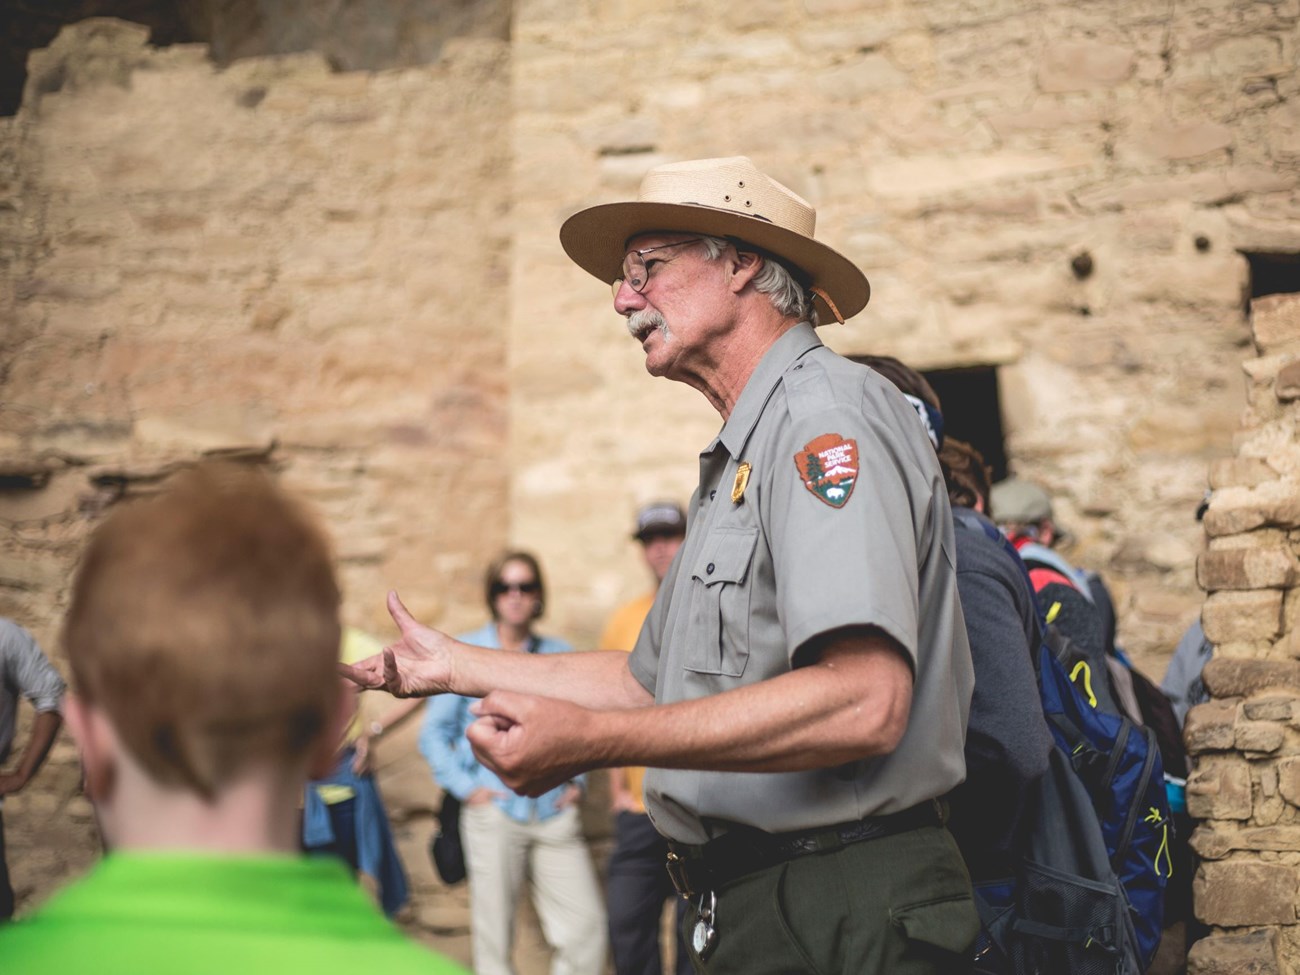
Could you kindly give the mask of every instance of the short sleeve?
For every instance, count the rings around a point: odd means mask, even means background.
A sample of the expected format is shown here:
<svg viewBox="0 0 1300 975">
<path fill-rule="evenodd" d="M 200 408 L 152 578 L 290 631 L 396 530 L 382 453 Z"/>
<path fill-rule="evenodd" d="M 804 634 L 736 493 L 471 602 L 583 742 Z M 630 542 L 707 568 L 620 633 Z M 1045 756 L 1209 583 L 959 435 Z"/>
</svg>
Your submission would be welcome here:
<svg viewBox="0 0 1300 975">
<path fill-rule="evenodd" d="M 918 570 L 911 493 L 915 477 L 884 429 L 870 418 L 841 409 L 824 411 L 791 422 L 783 464 L 774 472 L 772 510 L 786 512 L 785 519 L 768 519 L 774 563 L 781 567 L 776 581 L 778 609 L 791 654 L 814 637 L 845 626 L 875 626 L 901 644 L 915 668 L 917 646 Z M 829 499 L 810 482 L 809 457 L 821 448 L 857 467 L 851 484 L 839 487 L 846 495 Z"/>
<path fill-rule="evenodd" d="M 5 625 L 0 634 L 5 643 L 13 682 L 23 696 L 27 698 L 38 712 L 58 711 L 65 688 L 64 680 L 43 652 L 30 632 L 21 626 L 10 621 L 3 621 Z"/>
</svg>

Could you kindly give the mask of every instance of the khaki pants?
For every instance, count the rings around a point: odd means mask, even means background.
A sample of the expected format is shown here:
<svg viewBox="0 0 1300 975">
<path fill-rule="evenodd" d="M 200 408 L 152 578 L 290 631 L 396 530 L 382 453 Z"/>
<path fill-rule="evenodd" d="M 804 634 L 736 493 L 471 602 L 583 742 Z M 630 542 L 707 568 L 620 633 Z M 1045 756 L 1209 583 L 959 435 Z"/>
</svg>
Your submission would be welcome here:
<svg viewBox="0 0 1300 975">
<path fill-rule="evenodd" d="M 833 975 L 948 975 L 971 970 L 968 950 L 980 927 L 966 870 L 948 829 L 935 826 L 861 842 L 832 851 L 800 857 L 737 879 L 716 892 L 717 947 L 703 964 L 691 951 L 697 971 L 711 975 L 790 975 L 795 972 Z M 688 944 L 697 913 L 695 899 L 684 921 L 684 941 Z"/>
<path fill-rule="evenodd" d="M 591 857 L 581 833 L 578 810 L 571 807 L 546 820 L 524 823 L 513 821 L 492 804 L 461 807 L 461 828 L 468 866 L 474 971 L 479 975 L 514 975 L 511 961 L 516 907 L 525 876 L 530 880 L 531 895 L 547 942 L 554 948 L 551 975 L 600 975 L 604 969 L 607 946 L 606 914 Z"/>
</svg>

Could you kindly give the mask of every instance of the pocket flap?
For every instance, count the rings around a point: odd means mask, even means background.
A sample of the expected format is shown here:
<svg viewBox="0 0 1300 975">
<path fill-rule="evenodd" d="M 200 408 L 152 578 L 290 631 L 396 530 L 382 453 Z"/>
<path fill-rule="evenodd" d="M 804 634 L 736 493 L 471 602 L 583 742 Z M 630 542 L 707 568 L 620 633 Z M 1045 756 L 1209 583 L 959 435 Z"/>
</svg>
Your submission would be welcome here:
<svg viewBox="0 0 1300 975">
<path fill-rule="evenodd" d="M 758 531 L 754 528 L 746 529 L 718 529 L 708 538 L 692 570 L 692 576 L 707 587 L 719 583 L 740 584 L 744 582 L 755 550 Z"/>
</svg>

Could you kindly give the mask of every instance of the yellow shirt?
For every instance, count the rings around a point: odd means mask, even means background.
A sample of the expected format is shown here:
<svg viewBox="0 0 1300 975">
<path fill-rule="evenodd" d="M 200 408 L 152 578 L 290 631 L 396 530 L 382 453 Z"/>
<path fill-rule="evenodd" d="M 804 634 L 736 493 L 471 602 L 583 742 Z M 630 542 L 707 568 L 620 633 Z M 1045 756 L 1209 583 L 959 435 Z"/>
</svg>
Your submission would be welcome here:
<svg viewBox="0 0 1300 975">
<path fill-rule="evenodd" d="M 367 657 L 381 652 L 383 646 L 378 640 L 361 630 L 351 627 L 344 627 L 340 648 L 340 660 L 345 663 L 355 663 Z M 325 803 L 331 805 L 353 798 L 355 793 L 351 787 L 342 785 L 322 785 L 315 787 Z M 346 729 L 341 747 L 345 748 L 353 744 L 362 734 L 360 711 L 354 713 L 351 721 Z"/>
<path fill-rule="evenodd" d="M 630 652 L 634 647 L 645 619 L 653 603 L 655 592 L 650 592 L 620 607 L 610 619 L 602 635 L 599 645 L 601 649 L 612 649 Z M 641 767 L 625 767 L 623 771 L 627 788 L 636 801 L 637 811 L 644 813 L 643 788 L 645 769 Z"/>
</svg>

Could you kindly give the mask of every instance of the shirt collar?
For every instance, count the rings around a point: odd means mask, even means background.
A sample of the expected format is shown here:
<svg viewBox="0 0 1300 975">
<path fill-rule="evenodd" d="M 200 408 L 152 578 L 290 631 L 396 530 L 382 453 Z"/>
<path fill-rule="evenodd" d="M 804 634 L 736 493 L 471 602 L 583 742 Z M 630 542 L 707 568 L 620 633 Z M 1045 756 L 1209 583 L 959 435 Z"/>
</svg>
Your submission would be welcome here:
<svg viewBox="0 0 1300 975">
<path fill-rule="evenodd" d="M 715 442 L 721 442 L 735 459 L 739 459 L 751 434 L 759 419 L 768 400 L 787 370 L 802 356 L 823 344 L 809 323 L 802 322 L 785 332 L 764 354 L 745 386 Z"/>
</svg>

